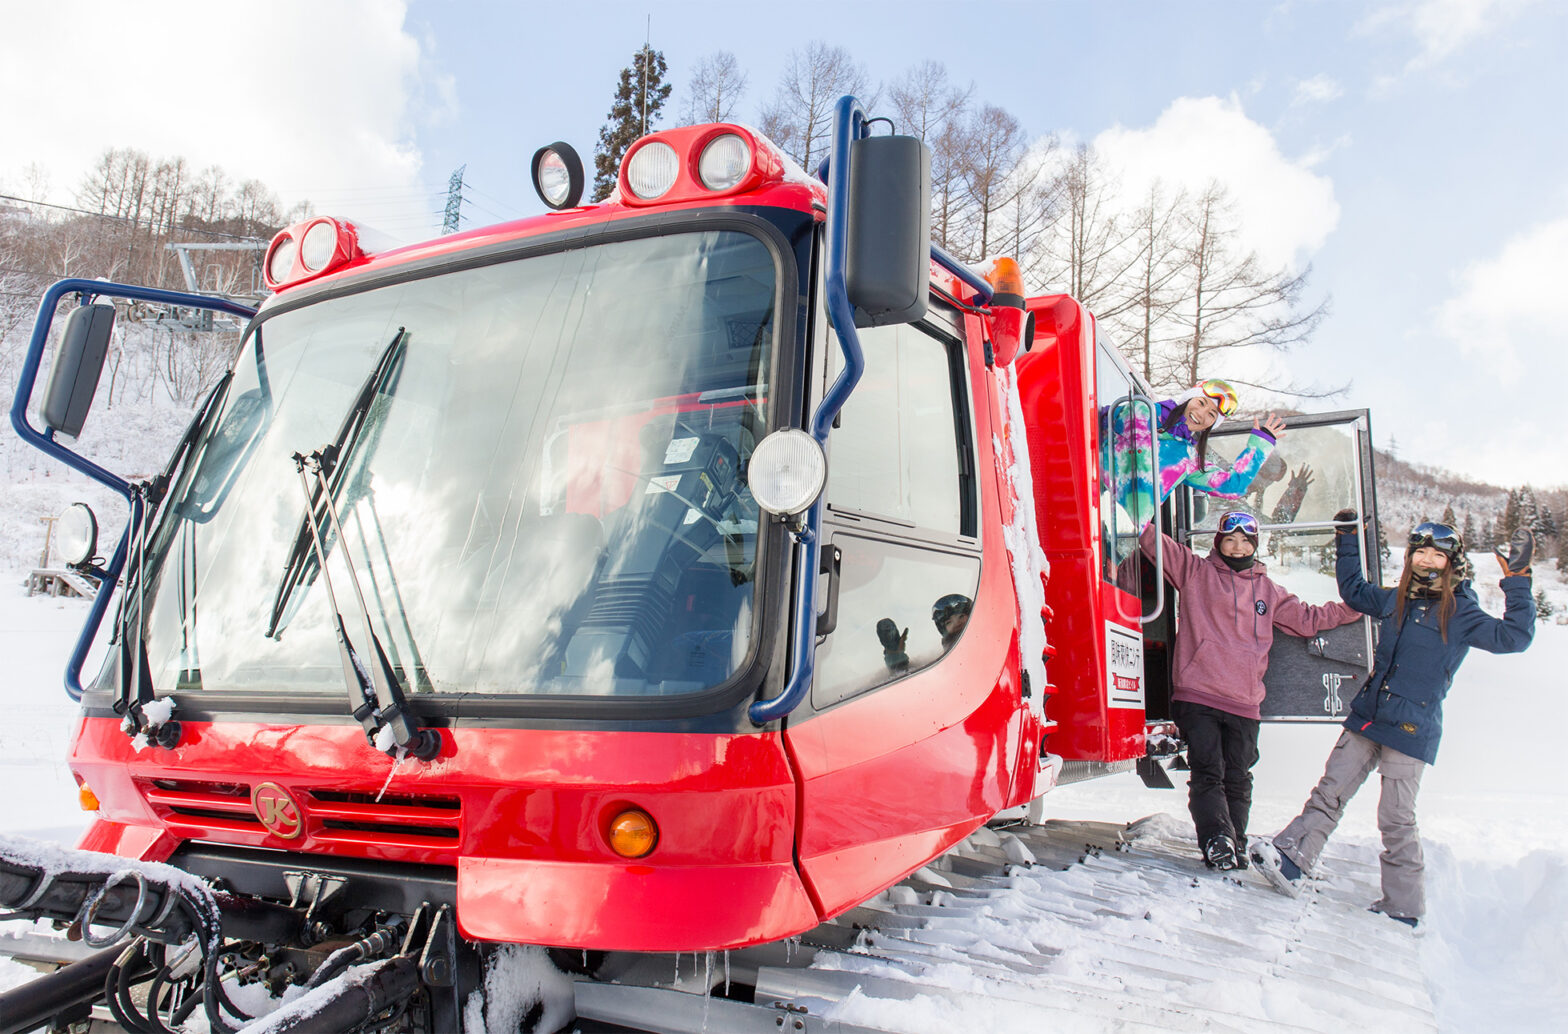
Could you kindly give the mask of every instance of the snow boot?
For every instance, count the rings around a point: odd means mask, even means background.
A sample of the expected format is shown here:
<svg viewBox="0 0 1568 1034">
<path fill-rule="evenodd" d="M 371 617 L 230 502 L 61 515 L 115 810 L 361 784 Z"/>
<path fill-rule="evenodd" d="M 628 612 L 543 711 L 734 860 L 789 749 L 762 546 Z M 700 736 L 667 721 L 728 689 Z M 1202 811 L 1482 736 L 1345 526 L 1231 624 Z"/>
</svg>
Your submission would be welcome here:
<svg viewBox="0 0 1568 1034">
<path fill-rule="evenodd" d="M 1386 916 L 1398 922 L 1406 925 L 1412 929 L 1418 929 L 1420 920 L 1416 917 L 1397 916 L 1384 912 L 1374 905 L 1369 907 L 1367 911 Z"/>
<path fill-rule="evenodd" d="M 1205 862 L 1209 868 L 1221 871 L 1230 871 L 1238 868 L 1238 854 L 1234 840 L 1228 834 L 1220 833 L 1210 838 L 1204 849 Z"/>
<path fill-rule="evenodd" d="M 1263 837 L 1252 841 L 1249 852 L 1251 862 L 1279 892 L 1291 897 L 1297 897 L 1301 890 L 1302 871 L 1296 863 L 1277 849 L 1271 840 Z"/>
</svg>

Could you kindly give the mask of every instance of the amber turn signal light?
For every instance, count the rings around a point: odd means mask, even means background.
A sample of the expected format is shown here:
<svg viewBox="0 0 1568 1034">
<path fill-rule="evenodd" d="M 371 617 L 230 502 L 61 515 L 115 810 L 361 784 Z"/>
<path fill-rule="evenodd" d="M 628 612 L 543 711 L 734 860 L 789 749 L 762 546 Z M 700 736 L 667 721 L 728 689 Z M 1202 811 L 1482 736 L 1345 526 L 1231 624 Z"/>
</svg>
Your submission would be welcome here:
<svg viewBox="0 0 1568 1034">
<path fill-rule="evenodd" d="M 622 857 L 631 859 L 644 857 L 654 849 L 658 840 L 658 828 L 651 816 L 640 808 L 629 808 L 616 815 L 609 825 L 607 839 L 613 851 Z"/>
<path fill-rule="evenodd" d="M 100 810 L 100 802 L 88 785 L 82 784 L 79 788 L 79 805 L 84 812 L 96 812 Z"/>
</svg>

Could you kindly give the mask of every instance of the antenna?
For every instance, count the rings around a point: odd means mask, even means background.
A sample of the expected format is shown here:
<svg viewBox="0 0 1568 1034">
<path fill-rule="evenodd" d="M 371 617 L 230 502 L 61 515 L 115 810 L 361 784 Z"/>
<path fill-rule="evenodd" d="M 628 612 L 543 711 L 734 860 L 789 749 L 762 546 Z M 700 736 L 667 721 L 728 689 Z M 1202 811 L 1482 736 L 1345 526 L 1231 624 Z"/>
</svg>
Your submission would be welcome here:
<svg viewBox="0 0 1568 1034">
<path fill-rule="evenodd" d="M 641 135 L 646 135 L 648 130 L 647 119 L 647 88 L 651 49 L 651 12 L 647 17 L 645 32 L 645 45 L 641 58 L 641 106 L 642 110 L 641 123 Z"/>
</svg>

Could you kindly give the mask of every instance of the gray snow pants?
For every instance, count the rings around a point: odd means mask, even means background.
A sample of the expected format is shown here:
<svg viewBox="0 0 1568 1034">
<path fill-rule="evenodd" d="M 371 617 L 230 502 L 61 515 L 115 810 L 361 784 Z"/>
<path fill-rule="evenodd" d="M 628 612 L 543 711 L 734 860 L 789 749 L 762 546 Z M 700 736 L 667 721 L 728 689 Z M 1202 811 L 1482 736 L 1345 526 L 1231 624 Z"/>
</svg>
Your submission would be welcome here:
<svg viewBox="0 0 1568 1034">
<path fill-rule="evenodd" d="M 1345 807 L 1376 767 L 1381 776 L 1381 792 L 1377 815 L 1384 848 L 1380 858 L 1383 897 L 1371 907 L 1392 916 L 1418 918 L 1424 914 L 1423 854 L 1415 818 L 1415 802 L 1426 763 L 1345 729 L 1330 754 L 1322 777 L 1311 793 L 1302 813 L 1272 840 L 1277 848 L 1306 872 L 1312 871 L 1328 838 L 1340 821 Z"/>
</svg>

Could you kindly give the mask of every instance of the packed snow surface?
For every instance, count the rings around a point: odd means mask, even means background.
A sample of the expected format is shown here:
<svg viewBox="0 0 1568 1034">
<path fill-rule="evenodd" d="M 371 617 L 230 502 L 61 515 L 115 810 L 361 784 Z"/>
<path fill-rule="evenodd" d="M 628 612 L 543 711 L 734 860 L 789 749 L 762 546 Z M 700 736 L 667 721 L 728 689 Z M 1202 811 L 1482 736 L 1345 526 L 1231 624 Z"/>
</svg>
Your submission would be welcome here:
<svg viewBox="0 0 1568 1034">
<path fill-rule="evenodd" d="M 1355 906 L 1376 896 L 1377 852 L 1375 779 L 1354 799 L 1331 845 L 1333 874 L 1325 886 L 1340 902 L 1309 921 L 1330 924 L 1318 936 L 1411 947 L 1419 965 L 1406 974 L 1336 973 L 1306 967 L 1285 948 L 1294 903 L 1255 885 L 1127 868 L 1097 872 L 1093 863 L 1061 873 L 1038 868 L 1018 875 L 990 907 L 951 933 L 953 959 L 931 958 L 917 999 L 880 996 L 875 950 L 864 957 L 865 985 L 839 1007 L 841 1020 L 908 1032 L 984 1029 L 990 1034 L 1040 1031 L 1039 1005 L 989 994 L 990 984 L 956 959 L 964 944 L 990 951 L 1020 950 L 1029 937 L 1049 935 L 1063 949 L 1035 979 L 1038 1002 L 1087 986 L 1110 1013 L 1052 1025 L 1051 1030 L 1103 1030 L 1109 1014 L 1132 1016 L 1147 1009 L 1150 980 L 1164 981 L 1166 1010 L 1237 1016 L 1233 1029 L 1249 1029 L 1242 1017 L 1272 1017 L 1271 1030 L 1356 1030 L 1368 1022 L 1360 989 L 1375 981 L 1386 1000 L 1397 1001 L 1406 985 L 1412 1000 L 1429 1000 L 1441 1032 L 1489 1030 L 1561 1032 L 1568 1023 L 1568 792 L 1561 787 L 1559 744 L 1538 734 L 1555 732 L 1568 670 L 1568 627 L 1538 623 L 1536 641 L 1525 654 L 1499 657 L 1471 650 L 1447 703 L 1443 749 L 1425 777 L 1418 809 L 1427 861 L 1429 916 L 1415 934 Z M 87 823 L 65 757 L 76 711 L 62 689 L 61 673 L 86 611 L 86 602 L 23 595 L 20 571 L 0 571 L 0 655 L 7 661 L 0 688 L 0 776 L 9 790 L 0 817 L 0 832 L 72 845 Z M 1296 813 L 1317 777 L 1338 729 L 1330 725 L 1264 727 L 1251 833 L 1272 833 Z M 1128 774 L 1059 788 L 1048 796 L 1048 817 L 1127 823 L 1153 815 L 1134 835 L 1191 840 L 1184 791 L 1153 791 Z M 540 997 L 559 1004 L 561 989 L 539 957 L 522 951 L 486 976 L 491 1018 Z M 1101 910 L 1076 926 L 1050 917 L 1047 905 L 1082 881 L 1090 881 Z M 22 983 L 33 971 L 0 957 L 0 988 Z M 1378 1030 L 1400 1030 L 1398 1013 L 1380 1014 Z M 1429 1029 L 1414 1017 L 1406 1029 Z"/>
</svg>

